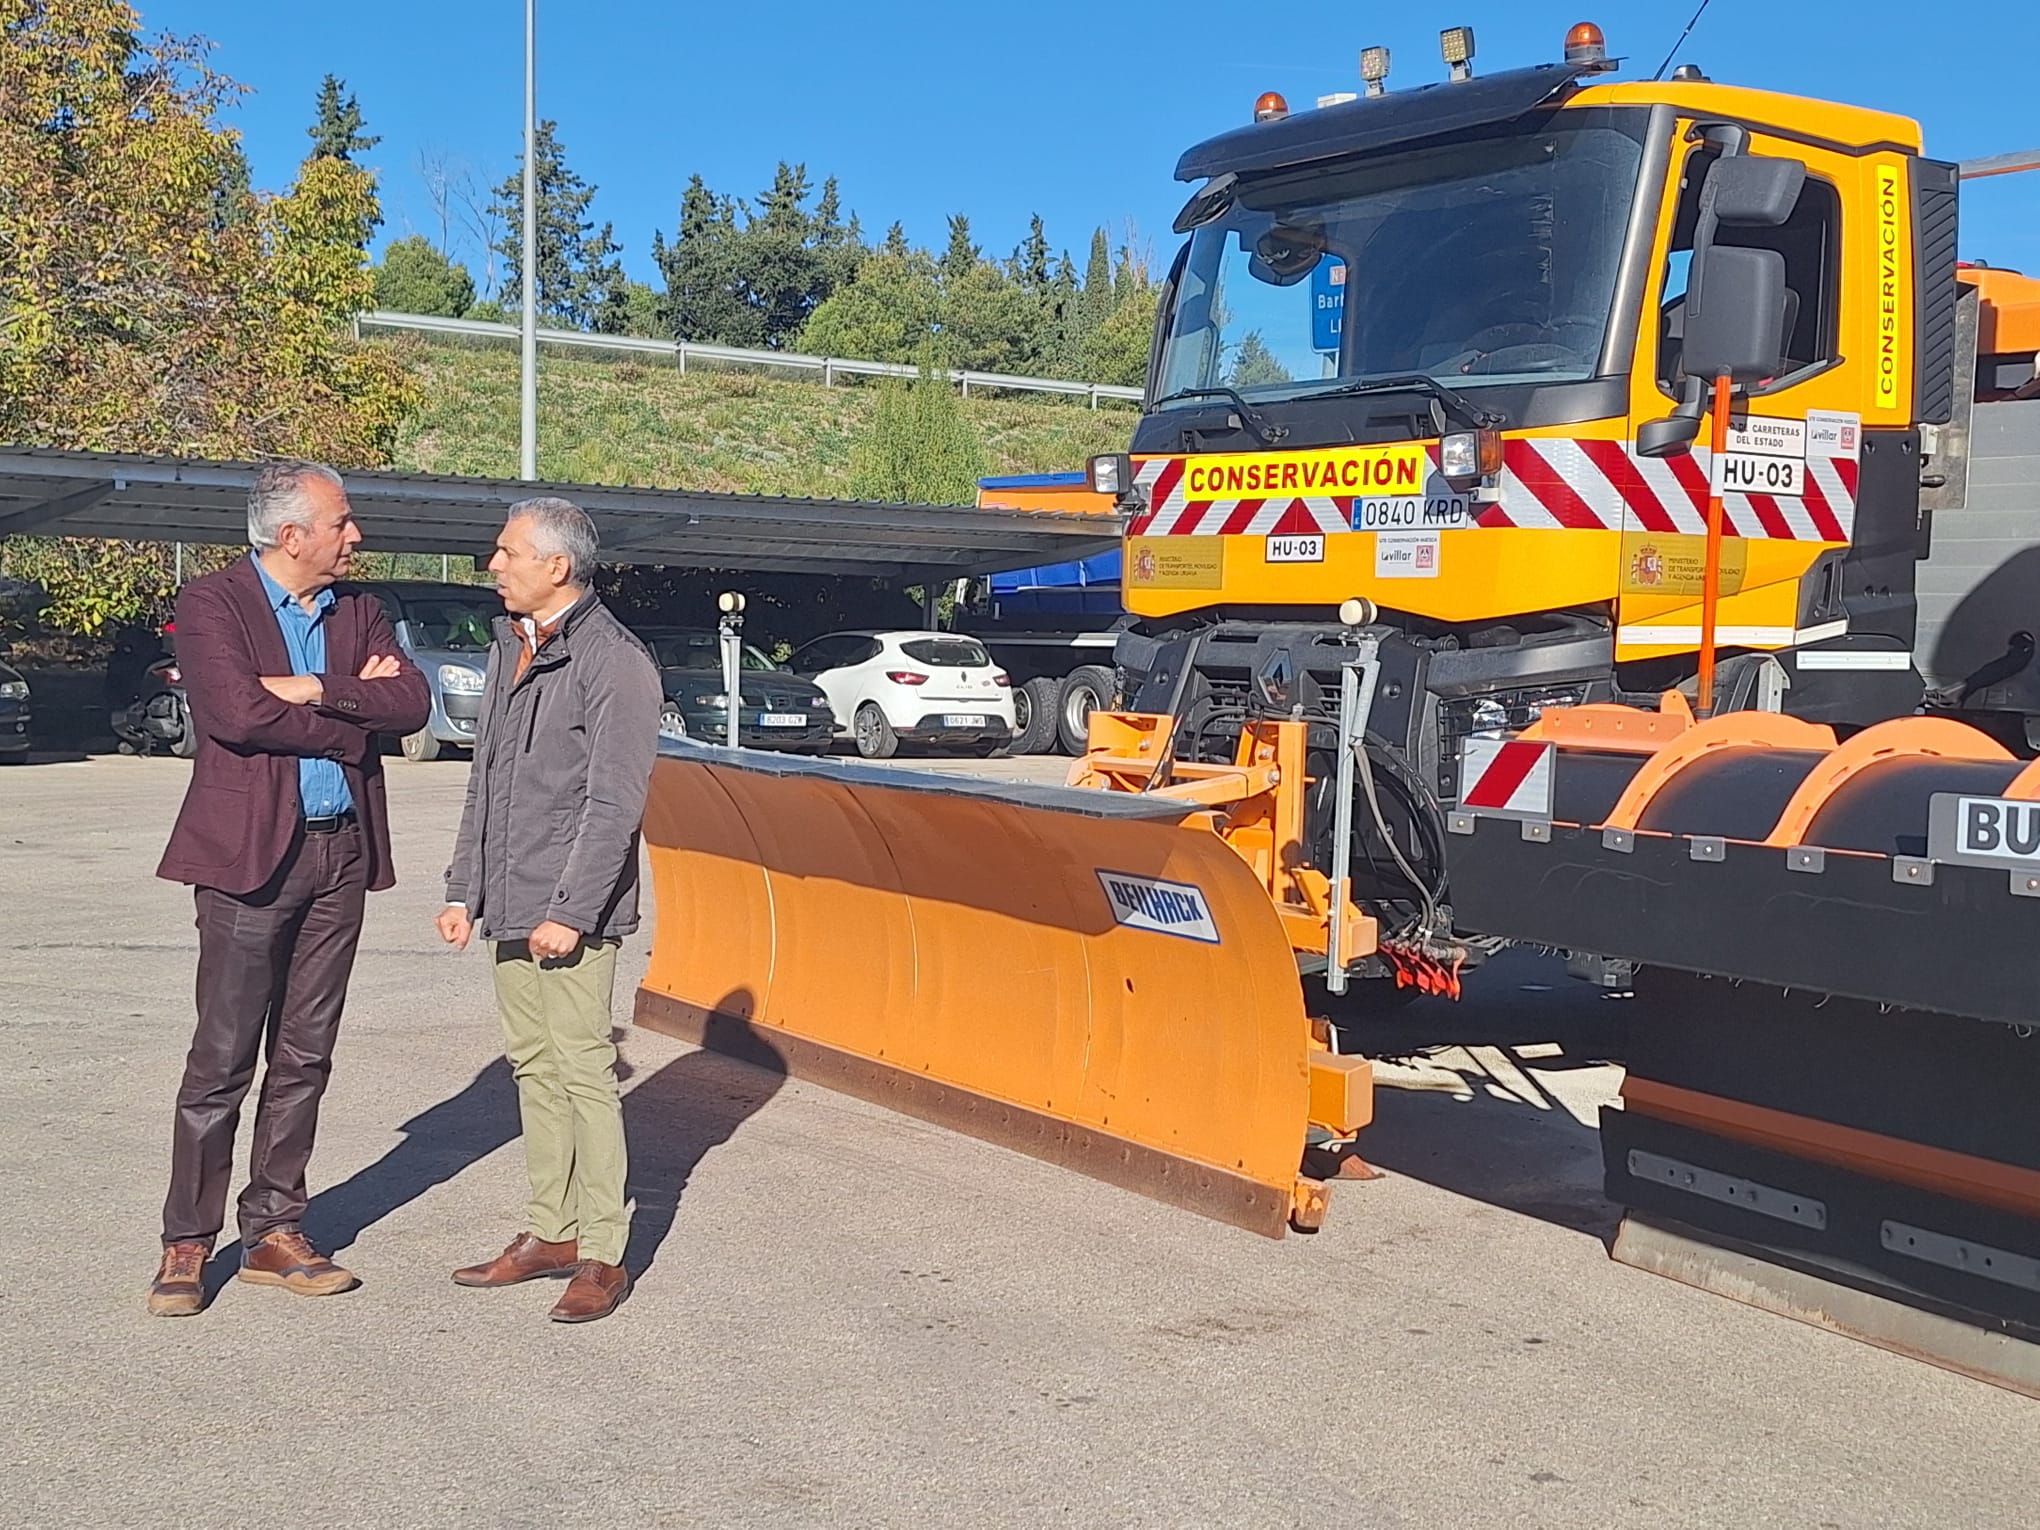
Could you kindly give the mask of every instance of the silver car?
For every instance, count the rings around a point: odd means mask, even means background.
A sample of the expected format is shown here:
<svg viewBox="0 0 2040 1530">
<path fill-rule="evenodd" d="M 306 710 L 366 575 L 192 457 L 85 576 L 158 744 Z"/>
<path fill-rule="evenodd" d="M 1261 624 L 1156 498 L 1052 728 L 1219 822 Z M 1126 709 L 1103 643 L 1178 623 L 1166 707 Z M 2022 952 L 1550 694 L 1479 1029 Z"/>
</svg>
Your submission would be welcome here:
<svg viewBox="0 0 2040 1530">
<path fill-rule="evenodd" d="M 431 712 L 424 727 L 401 740 L 402 754 L 411 761 L 428 761 L 472 747 L 492 637 L 492 623 L 503 607 L 491 587 L 422 581 L 363 581 L 358 587 L 380 599 L 406 655 L 422 670 L 431 692 Z"/>
</svg>

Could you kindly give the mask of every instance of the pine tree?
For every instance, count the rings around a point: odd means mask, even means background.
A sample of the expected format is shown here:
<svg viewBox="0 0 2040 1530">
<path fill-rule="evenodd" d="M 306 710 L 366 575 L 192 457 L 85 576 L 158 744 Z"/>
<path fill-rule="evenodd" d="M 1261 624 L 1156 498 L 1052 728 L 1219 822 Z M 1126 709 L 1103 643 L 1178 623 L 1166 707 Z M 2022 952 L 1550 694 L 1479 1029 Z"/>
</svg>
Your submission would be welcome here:
<svg viewBox="0 0 2040 1530">
<path fill-rule="evenodd" d="M 910 246 L 902 223 L 896 221 L 889 226 L 881 248 L 881 253 L 894 258 L 904 259 L 911 253 Z"/>
<path fill-rule="evenodd" d="M 537 307 L 542 316 L 576 329 L 593 329 L 600 323 L 620 324 L 625 280 L 611 223 L 596 228 L 589 211 L 596 190 L 567 166 L 554 121 L 546 120 L 537 125 L 534 188 L 537 202 Z M 506 308 L 522 304 L 522 158 L 518 169 L 497 187 L 490 213 L 503 221 L 504 237 L 494 246 L 506 265 L 501 293 Z"/>
<path fill-rule="evenodd" d="M 746 303 L 738 276 L 736 244 L 739 235 L 733 203 L 716 196 L 696 173 L 683 194 L 675 240 L 669 245 L 658 235 L 652 249 L 666 285 L 660 308 L 662 330 L 679 340 L 755 347 L 764 338 L 757 317 Z"/>
<path fill-rule="evenodd" d="M 981 258 L 981 249 L 971 241 L 969 217 L 965 214 L 957 213 L 948 218 L 949 241 L 940 263 L 946 280 L 959 278 L 975 267 Z"/>
<path fill-rule="evenodd" d="M 343 100 L 344 82 L 329 72 L 323 79 L 318 99 L 316 122 L 307 131 L 314 145 L 309 158 L 329 157 L 352 163 L 356 156 L 376 146 L 381 140 L 379 136 L 363 136 L 364 119 L 355 97 L 347 94 Z"/>
</svg>

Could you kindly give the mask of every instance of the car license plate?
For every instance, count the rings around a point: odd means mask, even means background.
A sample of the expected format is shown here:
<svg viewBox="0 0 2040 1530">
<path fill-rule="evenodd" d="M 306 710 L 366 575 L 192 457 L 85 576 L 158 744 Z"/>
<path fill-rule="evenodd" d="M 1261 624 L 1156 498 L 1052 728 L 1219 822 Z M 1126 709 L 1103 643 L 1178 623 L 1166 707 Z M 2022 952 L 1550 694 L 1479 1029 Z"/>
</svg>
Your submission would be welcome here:
<svg viewBox="0 0 2040 1530">
<path fill-rule="evenodd" d="M 985 723 L 984 715 L 977 714 L 946 714 L 943 719 L 943 726 L 951 728 L 982 727 Z"/>
<path fill-rule="evenodd" d="M 805 713 L 763 713 L 760 718 L 760 725 L 767 727 L 806 727 L 808 720 Z"/>
</svg>

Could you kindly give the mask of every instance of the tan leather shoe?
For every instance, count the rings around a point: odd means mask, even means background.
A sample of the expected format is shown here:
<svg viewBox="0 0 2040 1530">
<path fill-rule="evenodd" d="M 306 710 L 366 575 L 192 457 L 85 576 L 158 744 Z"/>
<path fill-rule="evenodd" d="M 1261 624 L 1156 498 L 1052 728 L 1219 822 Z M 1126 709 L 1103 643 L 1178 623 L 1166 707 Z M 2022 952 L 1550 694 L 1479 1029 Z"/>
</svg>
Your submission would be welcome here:
<svg viewBox="0 0 2040 1530">
<path fill-rule="evenodd" d="M 147 1297 L 147 1310 L 150 1315 L 165 1317 L 195 1315 L 203 1309 L 202 1272 L 211 1251 L 209 1243 L 197 1241 L 182 1241 L 165 1245 L 160 1265 Z"/>
<path fill-rule="evenodd" d="M 248 1283 L 280 1287 L 298 1295 L 323 1296 L 349 1291 L 359 1284 L 355 1276 L 315 1249 L 297 1228 L 282 1228 L 267 1234 L 252 1247 L 246 1248 L 237 1278 Z"/>
<path fill-rule="evenodd" d="M 576 1239 L 549 1243 L 528 1232 L 520 1232 L 497 1258 L 454 1271 L 452 1279 L 462 1286 L 482 1288 L 504 1286 L 539 1278 L 567 1276 L 573 1274 L 579 1263 Z"/>
<path fill-rule="evenodd" d="M 622 1265 L 585 1260 L 579 1263 L 567 1288 L 549 1314 L 553 1321 L 570 1323 L 591 1321 L 607 1316 L 622 1302 L 630 1288 L 629 1275 Z"/>
</svg>

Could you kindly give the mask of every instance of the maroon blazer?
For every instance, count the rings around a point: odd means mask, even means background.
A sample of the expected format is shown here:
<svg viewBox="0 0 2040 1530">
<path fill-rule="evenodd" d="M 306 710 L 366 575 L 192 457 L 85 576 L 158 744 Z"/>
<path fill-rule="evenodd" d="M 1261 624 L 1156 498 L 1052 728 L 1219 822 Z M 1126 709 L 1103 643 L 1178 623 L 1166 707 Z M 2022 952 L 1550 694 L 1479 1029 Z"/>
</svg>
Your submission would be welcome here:
<svg viewBox="0 0 2040 1530">
<path fill-rule="evenodd" d="M 191 779 L 157 875 L 172 880 L 243 896 L 264 886 L 284 862 L 299 832 L 298 760 L 322 756 L 342 763 L 364 836 L 371 891 L 394 885 L 385 792 L 376 734 L 407 734 L 426 724 L 431 706 L 427 680 L 403 653 L 378 599 L 340 585 L 325 621 L 328 673 L 322 677 L 324 698 L 318 706 L 285 703 L 260 685 L 260 677 L 291 674 L 288 648 L 251 558 L 186 584 L 176 603 L 176 651 L 198 740 Z M 394 656 L 402 673 L 386 680 L 355 679 L 371 655 Z"/>
</svg>

